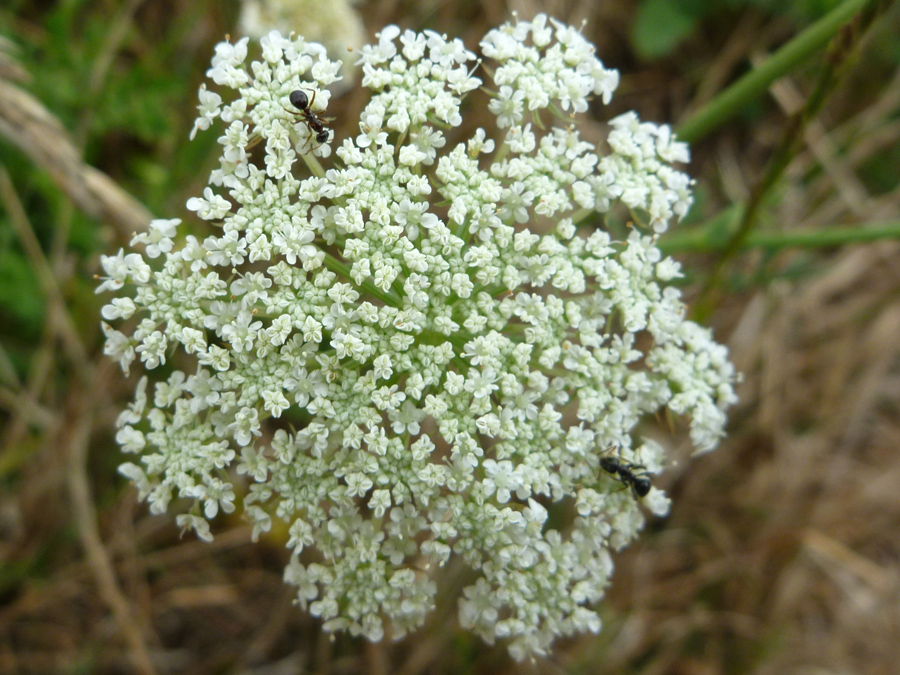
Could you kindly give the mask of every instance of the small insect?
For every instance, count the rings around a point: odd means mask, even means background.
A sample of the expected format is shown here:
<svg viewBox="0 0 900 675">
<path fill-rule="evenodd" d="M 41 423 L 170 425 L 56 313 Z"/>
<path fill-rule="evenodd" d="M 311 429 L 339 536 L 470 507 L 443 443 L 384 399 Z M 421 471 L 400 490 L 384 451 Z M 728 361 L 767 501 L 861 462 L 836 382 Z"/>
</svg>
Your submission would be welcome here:
<svg viewBox="0 0 900 675">
<path fill-rule="evenodd" d="M 646 473 L 646 468 L 645 466 L 623 461 L 616 457 L 611 456 L 607 456 L 600 459 L 600 464 L 603 469 L 625 485 L 631 488 L 632 492 L 636 498 L 643 498 L 651 491 L 652 484 Z"/>
<path fill-rule="evenodd" d="M 320 118 L 312 109 L 315 100 L 316 92 L 314 91 L 311 100 L 303 90 L 295 90 L 290 93 L 289 97 L 291 104 L 300 112 L 288 111 L 294 114 L 300 116 L 301 121 L 305 123 L 310 131 L 310 133 L 320 145 L 326 142 L 329 137 L 329 131 L 323 121 L 329 119 L 324 117 Z"/>
</svg>

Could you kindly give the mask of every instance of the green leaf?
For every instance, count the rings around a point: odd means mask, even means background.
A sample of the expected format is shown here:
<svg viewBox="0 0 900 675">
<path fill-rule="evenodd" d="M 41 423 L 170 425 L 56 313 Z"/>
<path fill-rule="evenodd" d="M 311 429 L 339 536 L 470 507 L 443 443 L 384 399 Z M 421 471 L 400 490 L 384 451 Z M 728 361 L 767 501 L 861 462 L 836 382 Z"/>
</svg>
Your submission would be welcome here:
<svg viewBox="0 0 900 675">
<path fill-rule="evenodd" d="M 640 56 L 647 59 L 657 58 L 668 54 L 694 30 L 699 16 L 691 12 L 680 3 L 672 0 L 642 0 L 632 29 L 632 42 L 635 49 Z"/>
<path fill-rule="evenodd" d="M 36 278 L 27 260 L 19 253 L 12 249 L 0 250 L 0 321 L 6 327 L 16 327 L 12 331 L 16 340 L 20 340 L 24 343 L 38 338 L 44 318 L 44 301 Z M 7 223 L 0 223 L 1 227 L 7 227 Z"/>
</svg>

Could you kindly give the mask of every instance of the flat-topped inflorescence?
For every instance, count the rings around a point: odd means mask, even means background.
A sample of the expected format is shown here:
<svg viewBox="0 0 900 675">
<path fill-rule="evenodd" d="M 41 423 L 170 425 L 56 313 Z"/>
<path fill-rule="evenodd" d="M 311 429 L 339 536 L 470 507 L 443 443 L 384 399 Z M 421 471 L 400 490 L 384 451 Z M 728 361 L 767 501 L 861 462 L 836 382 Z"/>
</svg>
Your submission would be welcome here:
<svg viewBox="0 0 900 675">
<path fill-rule="evenodd" d="M 690 179 L 671 163 L 688 161 L 688 150 L 667 127 L 641 122 L 633 112 L 611 119 L 604 151 L 580 136 L 577 124 L 593 101 L 608 103 L 619 81 L 578 31 L 541 15 L 492 30 L 482 39 L 483 68 L 460 40 L 388 26 L 359 55 L 364 87 L 372 92 L 354 135 L 337 137 L 322 124 L 339 66 L 318 45 L 272 33 L 261 41 L 259 59 L 249 62 L 248 40 L 218 45 L 209 75 L 219 92 L 202 89 L 195 133 L 223 123 L 221 160 L 202 195 L 186 205 L 215 231 L 203 239 L 179 233 L 180 220 L 157 220 L 131 243 L 144 251 L 105 257 L 102 290 L 118 294 L 103 310 L 107 340 L 106 350 L 126 371 L 136 363 L 143 372 L 133 404 L 120 415 L 118 441 L 135 459 L 120 467 L 157 514 L 179 499 L 194 504 L 177 522 L 211 540 L 210 519 L 240 507 L 258 536 L 278 519 L 286 522 L 293 556 L 284 577 L 328 630 L 345 630 L 376 640 L 416 629 L 435 604 L 435 570 L 457 555 L 473 574 L 458 603 L 461 623 L 489 640 L 504 639 L 515 657 L 546 653 L 555 637 L 601 628 L 593 605 L 602 597 L 613 568 L 610 552 L 629 544 L 644 523 L 642 508 L 665 515 L 669 499 L 645 477 L 662 470 L 664 447 L 640 436 L 641 421 L 665 409 L 686 418 L 697 451 L 710 450 L 721 440 L 736 378 L 725 348 L 714 342 L 709 331 L 686 319 L 679 291 L 671 284 L 680 266 L 660 253 L 655 238 L 691 206 Z M 496 123 L 458 142 L 467 96 L 483 85 Z M 636 222 L 625 239 L 617 240 L 604 228 L 604 213 L 626 207 Z M 299 92 L 304 92 L 306 118 L 294 114 Z"/>
</svg>

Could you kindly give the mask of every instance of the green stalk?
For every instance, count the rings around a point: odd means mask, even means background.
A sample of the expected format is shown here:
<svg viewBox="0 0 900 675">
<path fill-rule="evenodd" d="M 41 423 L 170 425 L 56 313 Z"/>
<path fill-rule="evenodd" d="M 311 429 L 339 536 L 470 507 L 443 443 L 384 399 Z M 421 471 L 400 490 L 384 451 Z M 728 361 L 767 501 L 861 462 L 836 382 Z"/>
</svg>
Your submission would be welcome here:
<svg viewBox="0 0 900 675">
<path fill-rule="evenodd" d="M 325 170 L 317 158 L 310 151 L 304 153 L 300 153 L 300 156 L 307 166 L 312 174 L 319 178 L 323 178 L 325 175 Z"/>
<path fill-rule="evenodd" d="M 741 244 L 741 250 L 757 248 L 772 251 L 788 248 L 814 249 L 869 242 L 887 239 L 900 239 L 900 221 L 886 221 L 888 222 L 842 226 L 802 231 L 768 232 L 752 232 Z M 705 253 L 719 251 L 728 246 L 728 241 L 714 235 L 706 228 L 699 228 L 695 230 L 664 235 L 659 242 L 660 249 L 667 255 L 679 253 L 696 252 Z"/>
<path fill-rule="evenodd" d="M 818 79 L 802 108 L 789 117 L 784 127 L 782 139 L 768 163 L 765 173 L 752 190 L 738 226 L 731 234 L 695 305 L 696 316 L 701 318 L 709 313 L 718 301 L 721 291 L 719 283 L 728 262 L 743 246 L 745 242 L 758 227 L 766 199 L 802 146 L 805 131 L 809 123 L 819 113 L 828 97 L 836 88 L 838 83 L 850 69 L 859 50 L 863 37 L 879 15 L 879 9 L 884 10 L 887 5 L 876 0 L 848 0 L 840 8 L 861 5 L 858 12 L 851 15 L 849 23 L 831 41 Z"/>
<path fill-rule="evenodd" d="M 693 143 L 702 138 L 737 114 L 750 102 L 765 92 L 772 83 L 793 69 L 810 56 L 825 46 L 832 37 L 862 8 L 874 0 L 844 0 L 838 7 L 803 31 L 773 54 L 762 64 L 745 75 L 710 101 L 702 108 L 677 127 L 676 132 L 679 140 Z"/>
<path fill-rule="evenodd" d="M 394 293 L 386 293 L 376 286 L 370 281 L 365 281 L 358 287 L 377 298 L 387 305 L 394 307 L 402 307 L 402 300 Z M 324 261 L 325 265 L 332 271 L 345 278 L 351 280 L 350 273 L 351 265 L 343 262 L 330 253 L 326 253 Z"/>
</svg>

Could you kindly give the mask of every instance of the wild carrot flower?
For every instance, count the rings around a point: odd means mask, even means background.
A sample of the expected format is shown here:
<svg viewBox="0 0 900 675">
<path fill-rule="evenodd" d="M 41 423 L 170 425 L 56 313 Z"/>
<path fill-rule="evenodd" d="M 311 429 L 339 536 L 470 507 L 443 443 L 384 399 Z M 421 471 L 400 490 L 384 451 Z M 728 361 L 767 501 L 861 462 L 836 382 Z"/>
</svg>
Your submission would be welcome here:
<svg viewBox="0 0 900 675">
<path fill-rule="evenodd" d="M 284 577 L 327 630 L 346 630 L 375 641 L 420 627 L 436 596 L 435 570 L 457 556 L 472 573 L 459 601 L 460 622 L 490 642 L 503 638 L 516 658 L 546 653 L 555 637 L 601 628 L 593 605 L 602 597 L 613 569 L 611 553 L 632 541 L 644 523 L 642 507 L 664 516 L 670 503 L 661 489 L 638 494 L 634 475 L 659 473 L 665 460 L 662 444 L 641 436 L 641 421 L 664 409 L 686 417 L 696 450 L 709 451 L 721 440 L 736 378 L 725 348 L 713 341 L 709 331 L 686 319 L 679 291 L 669 284 L 680 268 L 657 248 L 657 237 L 691 205 L 690 178 L 671 164 L 688 161 L 688 150 L 669 130 L 627 113 L 611 120 L 604 148 L 583 140 L 576 125 L 592 100 L 609 102 L 619 81 L 578 31 L 542 15 L 493 29 L 481 40 L 484 68 L 460 40 L 388 26 L 358 57 L 370 98 L 355 136 L 317 143 L 312 123 L 289 103 L 291 92 L 303 89 L 319 122 L 339 69 L 320 45 L 272 32 L 261 40 L 258 60 L 249 62 L 248 39 L 218 45 L 208 74 L 218 93 L 201 88 L 196 132 L 221 124 L 222 156 L 203 193 L 186 204 L 216 232 L 202 240 L 177 234 L 178 220 L 157 220 L 131 243 L 144 251 L 102 258 L 106 277 L 99 290 L 117 292 L 102 316 L 128 327 L 123 333 L 105 323 L 106 351 L 127 371 L 136 361 L 143 372 L 134 402 L 119 418 L 117 440 L 135 459 L 120 467 L 155 513 L 165 512 L 174 498 L 193 504 L 177 521 L 211 540 L 210 518 L 240 508 L 259 536 L 278 518 L 288 525 L 291 560 Z M 496 124 L 458 142 L 466 95 L 485 84 Z M 624 207 L 636 222 L 626 237 L 615 239 L 604 225 L 606 214 Z M 615 457 L 618 473 L 600 464 Z"/>
</svg>

